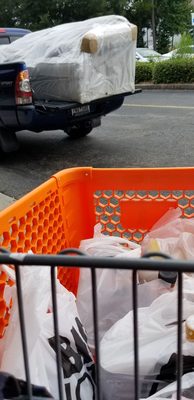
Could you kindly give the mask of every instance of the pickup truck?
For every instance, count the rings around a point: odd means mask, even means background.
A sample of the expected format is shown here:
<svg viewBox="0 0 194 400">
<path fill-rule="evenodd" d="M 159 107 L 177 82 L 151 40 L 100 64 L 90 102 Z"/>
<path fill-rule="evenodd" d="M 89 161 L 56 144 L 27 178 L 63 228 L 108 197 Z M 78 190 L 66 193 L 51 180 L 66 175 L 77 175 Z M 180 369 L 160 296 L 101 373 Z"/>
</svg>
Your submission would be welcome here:
<svg viewBox="0 0 194 400">
<path fill-rule="evenodd" d="M 74 139 L 83 137 L 89 134 L 93 128 L 101 125 L 101 117 L 119 108 L 123 103 L 125 96 L 132 94 L 132 92 L 123 93 L 116 95 L 96 100 L 86 104 L 81 104 L 74 102 L 34 100 L 32 88 L 30 83 L 29 72 L 24 62 L 16 62 L 12 63 L 0 64 L 0 149 L 4 152 L 10 152 L 15 151 L 19 147 L 16 132 L 23 130 L 27 130 L 37 132 L 48 130 L 64 130 L 70 137 Z"/>
</svg>

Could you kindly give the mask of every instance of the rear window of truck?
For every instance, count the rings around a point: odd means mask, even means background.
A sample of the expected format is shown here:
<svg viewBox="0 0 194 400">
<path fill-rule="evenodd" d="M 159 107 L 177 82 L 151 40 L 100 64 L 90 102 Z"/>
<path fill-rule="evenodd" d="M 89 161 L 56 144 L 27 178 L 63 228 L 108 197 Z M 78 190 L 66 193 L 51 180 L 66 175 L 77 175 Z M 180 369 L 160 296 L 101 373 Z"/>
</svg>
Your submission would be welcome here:
<svg viewBox="0 0 194 400">
<path fill-rule="evenodd" d="M 13 28 L 0 28 L 0 45 L 6 45 L 11 43 L 29 33 L 30 33 L 30 30 L 21 29 Z"/>
</svg>

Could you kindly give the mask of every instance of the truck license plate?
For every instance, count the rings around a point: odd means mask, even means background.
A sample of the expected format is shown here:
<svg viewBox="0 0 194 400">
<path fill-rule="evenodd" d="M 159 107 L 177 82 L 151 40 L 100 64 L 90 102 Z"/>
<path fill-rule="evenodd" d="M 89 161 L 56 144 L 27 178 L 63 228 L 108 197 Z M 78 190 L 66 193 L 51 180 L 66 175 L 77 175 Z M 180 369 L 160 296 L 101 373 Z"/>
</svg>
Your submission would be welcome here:
<svg viewBox="0 0 194 400">
<path fill-rule="evenodd" d="M 89 112 L 90 112 L 90 106 L 88 105 L 84 105 L 86 106 L 82 106 L 74 108 L 70 111 L 72 111 L 72 116 L 78 116 L 86 114 Z"/>
</svg>

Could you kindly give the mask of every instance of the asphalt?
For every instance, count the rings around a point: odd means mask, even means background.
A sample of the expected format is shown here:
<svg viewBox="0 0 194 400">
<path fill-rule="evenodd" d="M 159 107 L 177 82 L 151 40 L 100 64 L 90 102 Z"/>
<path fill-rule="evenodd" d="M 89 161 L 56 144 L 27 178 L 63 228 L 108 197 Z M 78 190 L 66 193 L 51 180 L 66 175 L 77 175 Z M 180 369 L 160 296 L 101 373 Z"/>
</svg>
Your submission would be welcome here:
<svg viewBox="0 0 194 400">
<path fill-rule="evenodd" d="M 0 211 L 1 211 L 5 209 L 16 201 L 14 198 L 8 196 L 3 194 L 4 193 L 0 193 Z"/>
<path fill-rule="evenodd" d="M 136 89 L 149 90 L 159 90 L 157 89 L 166 90 L 194 90 L 194 83 L 184 84 L 186 83 L 172 84 L 155 84 L 147 82 L 143 82 L 141 83 L 136 85 Z M 12 197 L 10 197 L 2 193 L 0 193 L 0 211 L 4 210 L 16 201 L 17 200 Z"/>
</svg>

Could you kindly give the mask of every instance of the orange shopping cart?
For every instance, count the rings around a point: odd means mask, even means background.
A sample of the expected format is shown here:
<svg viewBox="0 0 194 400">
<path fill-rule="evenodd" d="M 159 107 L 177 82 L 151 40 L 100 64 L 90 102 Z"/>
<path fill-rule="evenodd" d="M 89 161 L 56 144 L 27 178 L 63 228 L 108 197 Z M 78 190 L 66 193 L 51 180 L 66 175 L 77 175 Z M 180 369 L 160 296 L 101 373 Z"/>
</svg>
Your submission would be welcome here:
<svg viewBox="0 0 194 400">
<path fill-rule="evenodd" d="M 22 300 L 22 292 L 20 278 L 20 269 L 24 265 L 49 265 L 51 269 L 51 282 L 56 345 L 57 351 L 57 373 L 60 399 L 63 399 L 60 346 L 58 328 L 58 317 L 56 300 L 55 269 L 58 268 L 58 277 L 61 283 L 69 290 L 76 294 L 79 280 L 79 268 L 91 268 L 91 273 L 96 359 L 96 369 L 97 399 L 102 399 L 98 327 L 98 315 L 96 283 L 96 268 L 121 269 L 131 269 L 133 276 L 134 354 L 134 400 L 140 399 L 139 386 L 138 324 L 137 271 L 143 269 L 164 271 L 169 270 L 178 272 L 178 296 L 177 311 L 178 315 L 177 334 L 177 400 L 181 400 L 182 354 L 182 273 L 194 271 L 194 264 L 190 262 L 184 262 L 171 259 L 167 256 L 160 254 L 160 258 L 151 258 L 158 253 L 139 259 L 117 259 L 101 257 L 91 257 L 83 255 L 78 251 L 80 240 L 92 237 L 94 224 L 101 222 L 103 233 L 124 237 L 140 243 L 156 221 L 170 208 L 181 208 L 183 218 L 191 218 L 194 214 L 194 168 L 127 169 L 96 169 L 86 167 L 69 169 L 59 172 L 37 188 L 0 213 L 0 243 L 1 247 L 0 264 L 15 265 L 22 339 L 28 394 L 28 398 L 33 398 L 30 376 L 24 318 Z M 4 299 L 5 286 L 11 283 L 7 280 L 5 272 L 1 272 L 0 287 L 1 300 L 0 331 L 2 337 L 9 322 L 9 311 Z M 35 254 L 27 254 L 30 249 Z"/>
</svg>

